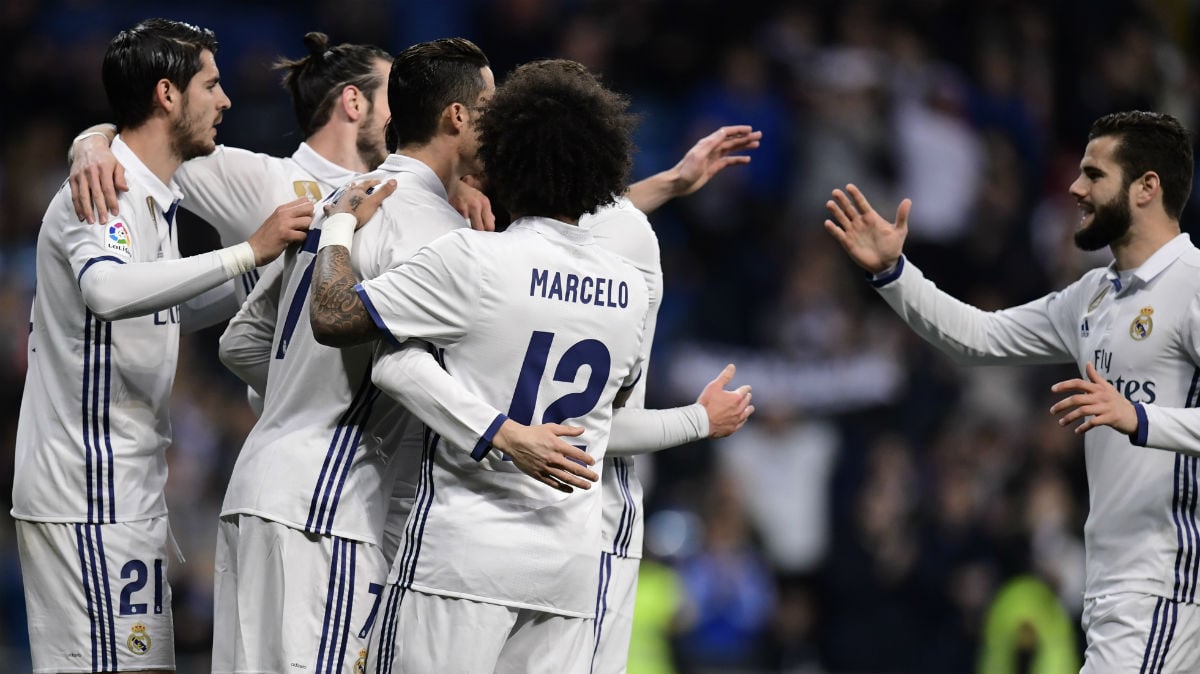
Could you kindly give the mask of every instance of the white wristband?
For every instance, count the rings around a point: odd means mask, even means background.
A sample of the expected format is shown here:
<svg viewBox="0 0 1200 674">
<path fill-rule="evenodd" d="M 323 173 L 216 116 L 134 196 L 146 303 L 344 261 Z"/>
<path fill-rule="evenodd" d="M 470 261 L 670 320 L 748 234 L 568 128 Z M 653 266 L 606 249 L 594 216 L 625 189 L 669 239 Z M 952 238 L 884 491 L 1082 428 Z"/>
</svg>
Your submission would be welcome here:
<svg viewBox="0 0 1200 674">
<path fill-rule="evenodd" d="M 107 132 L 101 131 L 93 131 L 80 134 L 73 139 L 71 144 L 73 145 L 87 138 L 95 136 L 103 136 L 107 137 Z"/>
<path fill-rule="evenodd" d="M 228 279 L 255 269 L 255 255 L 253 249 L 247 241 L 232 246 L 217 250 Z"/>
<path fill-rule="evenodd" d="M 344 246 L 348 251 L 352 249 L 353 236 L 358 224 L 355 216 L 349 213 L 336 213 L 325 220 L 321 226 L 321 234 L 318 245 L 317 252 L 330 245 Z"/>
</svg>

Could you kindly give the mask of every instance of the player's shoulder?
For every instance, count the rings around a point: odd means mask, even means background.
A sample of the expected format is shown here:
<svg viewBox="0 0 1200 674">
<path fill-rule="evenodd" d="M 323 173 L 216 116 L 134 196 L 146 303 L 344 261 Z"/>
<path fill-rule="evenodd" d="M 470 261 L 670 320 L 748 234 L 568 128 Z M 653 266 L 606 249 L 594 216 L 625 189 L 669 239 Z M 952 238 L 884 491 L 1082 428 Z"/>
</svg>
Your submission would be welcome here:
<svg viewBox="0 0 1200 674">
<path fill-rule="evenodd" d="M 625 197 L 619 197 L 614 203 L 604 206 L 580 219 L 579 226 L 590 231 L 597 244 L 627 259 L 644 273 L 656 273 L 661 271 L 659 241 L 646 215 Z"/>
</svg>

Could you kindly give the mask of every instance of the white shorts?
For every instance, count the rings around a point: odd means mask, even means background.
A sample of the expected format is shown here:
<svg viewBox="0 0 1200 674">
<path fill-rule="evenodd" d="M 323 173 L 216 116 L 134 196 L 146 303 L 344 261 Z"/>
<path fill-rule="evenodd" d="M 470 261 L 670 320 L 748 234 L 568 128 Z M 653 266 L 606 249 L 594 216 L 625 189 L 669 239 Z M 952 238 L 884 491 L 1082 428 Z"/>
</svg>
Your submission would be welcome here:
<svg viewBox="0 0 1200 674">
<path fill-rule="evenodd" d="M 328 674 L 360 671 L 366 664 L 366 651 L 372 624 L 378 614 L 388 566 L 375 545 L 343 538 L 306 533 L 298 529 L 250 515 L 231 515 L 220 519 L 215 563 L 214 598 L 213 672 L 224 674 Z"/>
<path fill-rule="evenodd" d="M 384 612 L 372 637 L 367 674 L 406 674 L 410 673 L 473 674 L 492 672 L 499 674 L 587 674 L 592 651 L 592 620 L 424 593 L 390 584 Z"/>
<path fill-rule="evenodd" d="M 152 669 L 175 670 L 175 665 L 170 586 L 167 581 L 170 533 L 166 516 L 137 521 L 106 524 L 58 523 L 15 521 L 27 610 L 31 652 L 34 672 L 102 672 Z"/>
<path fill-rule="evenodd" d="M 1200 607 L 1152 595 L 1125 593 L 1085 600 L 1082 623 L 1088 639 L 1082 674 L 1107 674 L 1111 672 L 1138 672 L 1142 674 L 1177 673 L 1192 673 L 1200 671 Z"/>
<path fill-rule="evenodd" d="M 600 584 L 594 631 L 595 644 L 590 671 L 594 674 L 622 674 L 626 671 L 636 598 L 638 572 L 641 560 L 615 556 L 607 552 L 601 554 Z"/>
</svg>

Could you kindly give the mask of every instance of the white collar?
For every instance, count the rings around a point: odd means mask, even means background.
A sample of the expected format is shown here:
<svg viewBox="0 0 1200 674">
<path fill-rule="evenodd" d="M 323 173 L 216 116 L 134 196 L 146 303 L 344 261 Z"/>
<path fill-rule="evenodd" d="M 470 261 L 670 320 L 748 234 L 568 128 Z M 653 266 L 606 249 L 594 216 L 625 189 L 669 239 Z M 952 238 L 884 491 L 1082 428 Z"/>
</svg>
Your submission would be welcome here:
<svg viewBox="0 0 1200 674">
<path fill-rule="evenodd" d="M 379 169 L 395 172 L 406 172 L 414 174 L 428 190 L 438 195 L 444 200 L 448 200 L 448 195 L 445 186 L 432 168 L 420 160 L 404 155 L 392 153 L 388 156 Z"/>
<path fill-rule="evenodd" d="M 1164 271 L 1176 260 L 1193 246 L 1187 233 L 1181 233 L 1156 250 L 1142 265 L 1132 272 L 1133 279 L 1130 283 L 1130 288 L 1136 283 L 1143 285 L 1150 283 L 1155 277 Z M 1107 281 L 1112 282 L 1120 277 L 1120 273 L 1115 269 L 1115 259 L 1107 268 L 1105 274 Z"/>
<path fill-rule="evenodd" d="M 297 165 L 311 175 L 318 181 L 326 184 L 338 186 L 348 182 L 358 174 L 354 171 L 341 166 L 323 157 L 304 141 L 291 156 Z"/>
<path fill-rule="evenodd" d="M 169 213 L 177 201 L 181 199 L 183 195 L 176 182 L 172 179 L 169 184 L 165 184 L 155 175 L 123 140 L 119 134 L 114 139 L 111 145 L 111 151 L 116 159 L 133 178 L 133 181 L 147 189 L 159 210 L 164 214 Z"/>
<path fill-rule="evenodd" d="M 507 231 L 521 230 L 526 229 L 536 232 L 552 240 L 559 240 L 576 245 L 590 245 L 594 243 L 594 238 L 590 230 L 573 225 L 551 218 L 535 216 L 528 216 L 517 219 L 508 227 Z"/>
</svg>

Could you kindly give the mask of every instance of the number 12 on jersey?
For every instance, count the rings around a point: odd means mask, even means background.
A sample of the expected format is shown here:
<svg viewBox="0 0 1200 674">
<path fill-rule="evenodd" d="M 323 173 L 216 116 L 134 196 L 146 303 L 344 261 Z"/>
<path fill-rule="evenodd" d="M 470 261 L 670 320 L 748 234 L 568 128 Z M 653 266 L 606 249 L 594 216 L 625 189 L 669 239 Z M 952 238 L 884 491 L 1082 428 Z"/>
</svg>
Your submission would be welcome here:
<svg viewBox="0 0 1200 674">
<path fill-rule="evenodd" d="M 562 355 L 553 373 L 553 381 L 574 383 L 581 367 L 587 366 L 590 370 L 585 388 L 581 391 L 565 394 L 547 406 L 540 423 L 560 423 L 568 419 L 583 417 L 593 410 L 601 397 L 610 376 L 611 356 L 607 346 L 595 339 L 584 339 L 570 346 Z M 540 388 L 545 375 L 550 350 L 555 338 L 555 332 L 533 331 L 517 380 L 511 404 L 507 414 L 510 419 L 526 425 L 532 424 Z"/>
</svg>

